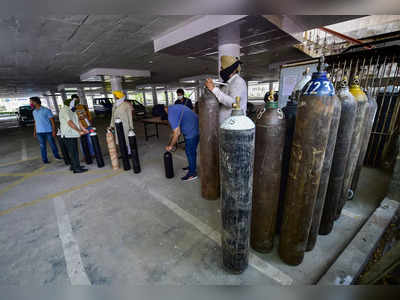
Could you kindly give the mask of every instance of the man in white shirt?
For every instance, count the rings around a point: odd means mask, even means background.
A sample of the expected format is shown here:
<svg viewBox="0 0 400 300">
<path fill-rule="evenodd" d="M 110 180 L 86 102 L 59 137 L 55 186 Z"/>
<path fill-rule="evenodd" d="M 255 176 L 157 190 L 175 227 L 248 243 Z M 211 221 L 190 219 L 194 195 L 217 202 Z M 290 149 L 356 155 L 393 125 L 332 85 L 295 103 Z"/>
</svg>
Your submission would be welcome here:
<svg viewBox="0 0 400 300">
<path fill-rule="evenodd" d="M 241 63 L 239 59 L 232 56 L 221 56 L 221 68 L 220 75 L 221 77 L 227 85 L 221 88 L 215 87 L 214 83 L 212 79 L 208 78 L 205 83 L 206 87 L 215 95 L 220 104 L 219 119 L 221 125 L 231 114 L 232 106 L 235 102 L 235 99 L 238 95 L 240 98 L 240 105 L 242 110 L 246 113 L 247 107 L 247 86 L 245 80 L 239 75 Z"/>
</svg>

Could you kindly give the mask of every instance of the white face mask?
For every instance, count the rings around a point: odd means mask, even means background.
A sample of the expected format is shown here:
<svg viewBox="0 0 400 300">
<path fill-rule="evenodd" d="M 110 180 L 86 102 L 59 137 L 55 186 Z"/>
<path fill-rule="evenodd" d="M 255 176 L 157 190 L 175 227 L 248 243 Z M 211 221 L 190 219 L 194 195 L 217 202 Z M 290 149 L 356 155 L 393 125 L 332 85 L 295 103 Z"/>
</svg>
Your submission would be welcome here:
<svg viewBox="0 0 400 300">
<path fill-rule="evenodd" d="M 183 98 L 182 94 L 181 96 L 180 94 L 178 97 L 179 100 L 182 100 Z"/>
</svg>

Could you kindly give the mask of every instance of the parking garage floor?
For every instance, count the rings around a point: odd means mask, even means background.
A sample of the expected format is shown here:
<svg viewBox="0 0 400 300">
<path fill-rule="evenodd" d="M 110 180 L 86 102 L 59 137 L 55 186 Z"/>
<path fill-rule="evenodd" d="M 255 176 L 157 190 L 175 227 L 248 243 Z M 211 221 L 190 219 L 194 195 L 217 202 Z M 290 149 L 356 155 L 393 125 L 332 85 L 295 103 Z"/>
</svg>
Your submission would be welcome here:
<svg viewBox="0 0 400 300">
<path fill-rule="evenodd" d="M 0 121 L 0 271 L 0 285 L 49 285 L 174 284 L 180 285 L 195 284 L 217 285 L 222 284 L 315 284 L 345 247 L 384 197 L 389 177 L 379 170 L 366 168 L 362 171 L 359 189 L 354 200 L 347 203 L 344 211 L 330 235 L 320 237 L 314 250 L 306 254 L 304 261 L 300 266 L 290 267 L 280 261 L 276 250 L 266 255 L 252 251 L 249 268 L 242 275 L 229 275 L 221 267 L 219 201 L 207 201 L 200 197 L 200 181 L 181 182 L 182 167 L 187 166 L 184 151 L 180 148 L 174 155 L 175 178 L 167 180 L 164 175 L 163 160 L 164 147 L 169 137 L 168 127 L 160 125 L 160 139 L 151 138 L 146 143 L 142 123 L 136 123 L 136 127 L 142 172 L 136 175 L 131 171 L 113 171 L 106 156 L 106 167 L 99 169 L 93 162 L 88 173 L 73 175 L 63 163 L 53 160 L 49 153 L 51 164 L 43 165 L 40 159 L 39 145 L 32 135 L 32 127 L 15 127 L 10 120 L 4 121 Z M 99 118 L 96 122 L 103 152 L 107 154 L 104 132 L 105 122 Z"/>
</svg>

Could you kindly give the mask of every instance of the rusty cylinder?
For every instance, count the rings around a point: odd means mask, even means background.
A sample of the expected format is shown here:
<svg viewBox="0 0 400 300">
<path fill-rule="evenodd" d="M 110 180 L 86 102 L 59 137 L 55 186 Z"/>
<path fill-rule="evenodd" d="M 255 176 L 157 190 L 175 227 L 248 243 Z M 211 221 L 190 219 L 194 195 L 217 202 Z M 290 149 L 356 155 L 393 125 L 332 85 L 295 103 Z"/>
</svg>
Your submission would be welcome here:
<svg viewBox="0 0 400 300">
<path fill-rule="evenodd" d="M 219 103 L 215 96 L 205 88 L 203 96 L 199 101 L 199 116 L 200 138 L 200 167 L 201 191 L 202 197 L 208 200 L 214 200 L 219 197 L 220 189 L 219 166 L 219 140 L 218 136 L 219 120 Z"/>
<path fill-rule="evenodd" d="M 273 93 L 271 93 L 265 106 L 256 116 L 255 156 L 254 161 L 253 192 L 253 201 L 251 231 L 251 244 L 252 248 L 259 252 L 265 253 L 270 252 L 273 248 L 273 243 L 276 227 L 276 223 L 279 199 L 279 191 L 281 176 L 282 157 L 285 138 L 285 130 L 286 124 L 283 113 L 278 107 L 278 103 L 274 99 Z"/>
<path fill-rule="evenodd" d="M 327 191 L 334 152 L 337 138 L 337 134 L 340 120 L 341 112 L 341 103 L 338 97 L 334 97 L 334 109 L 329 131 L 329 136 L 327 145 L 321 174 L 320 181 L 313 214 L 312 223 L 309 234 L 308 239 L 306 251 L 311 251 L 315 246 L 317 239 L 322 215 Z"/>
<path fill-rule="evenodd" d="M 363 166 L 368 147 L 369 142 L 377 110 L 377 103 L 375 99 L 372 95 L 368 95 L 368 105 L 367 112 L 364 124 L 364 131 L 362 139 L 362 143 L 360 152 L 355 171 L 353 177 L 351 186 L 351 190 L 353 197 L 356 191 L 362 167 Z"/>
<path fill-rule="evenodd" d="M 229 272 L 236 274 L 243 272 L 247 268 L 249 254 L 251 221 L 252 199 L 253 174 L 255 136 L 255 125 L 245 114 L 240 108 L 240 99 L 236 99 L 236 103 L 232 111 L 232 115 L 221 124 L 220 131 L 220 169 L 221 191 L 222 245 L 222 257 L 223 267 Z"/>
<path fill-rule="evenodd" d="M 296 121 L 291 153 L 291 157 L 289 169 L 289 176 L 286 191 L 282 224 L 280 236 L 279 254 L 282 260 L 290 265 L 299 265 L 303 260 L 311 224 L 326 148 L 328 142 L 330 125 L 332 118 L 334 108 L 335 94 L 333 86 L 327 77 L 325 72 L 321 70 L 321 61 L 318 67 L 318 72 L 313 73 L 312 78 L 305 87 L 302 95 L 298 104 Z"/>
<path fill-rule="evenodd" d="M 340 198 L 336 212 L 335 218 L 338 219 L 340 215 L 345 203 L 349 196 L 349 192 L 354 173 L 356 168 L 359 155 L 361 150 L 363 129 L 364 121 L 367 110 L 368 100 L 366 95 L 361 89 L 359 85 L 359 80 L 356 75 L 353 80 L 349 90 L 355 99 L 357 103 L 357 107 L 356 118 L 354 128 L 349 155 L 347 166 L 345 172 L 342 194 Z"/>
<path fill-rule="evenodd" d="M 115 142 L 115 138 L 113 133 L 111 129 L 109 129 L 107 130 L 106 139 L 107 145 L 109 152 L 110 159 L 112 167 L 113 170 L 117 170 L 119 169 L 119 165 L 118 154 Z"/>
<path fill-rule="evenodd" d="M 341 115 L 335 148 L 332 163 L 327 192 L 324 205 L 319 231 L 319 235 L 328 235 L 332 230 L 335 219 L 336 211 L 342 192 L 344 176 L 349 154 L 356 116 L 357 103 L 348 88 L 347 79 L 345 78 L 340 84 L 338 91 L 338 96 L 341 102 Z"/>
</svg>

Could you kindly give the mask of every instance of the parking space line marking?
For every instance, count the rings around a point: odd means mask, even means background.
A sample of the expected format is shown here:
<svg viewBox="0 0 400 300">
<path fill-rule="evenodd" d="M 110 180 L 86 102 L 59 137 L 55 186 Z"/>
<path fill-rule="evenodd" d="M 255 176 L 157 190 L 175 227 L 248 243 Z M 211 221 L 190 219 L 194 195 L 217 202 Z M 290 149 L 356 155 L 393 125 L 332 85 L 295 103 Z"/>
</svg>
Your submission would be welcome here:
<svg viewBox="0 0 400 300">
<path fill-rule="evenodd" d="M 202 222 L 201 220 L 187 212 L 179 206 L 164 196 L 153 191 L 148 188 L 148 191 L 153 197 L 171 210 L 177 215 L 190 224 L 196 228 L 203 234 L 207 236 L 217 243 L 221 247 L 221 235 L 219 231 L 215 230 L 208 225 Z M 268 277 L 272 279 L 282 285 L 290 285 L 293 283 L 293 279 L 285 273 L 280 270 L 272 265 L 263 260 L 254 254 L 250 252 L 249 259 L 249 265 Z"/>
<path fill-rule="evenodd" d="M 60 197 L 54 197 L 53 201 L 56 214 L 59 232 L 59 236 L 61 240 L 65 259 L 67 272 L 70 279 L 72 285 L 92 285 L 83 266 L 79 246 L 73 234 L 69 216 L 66 209 L 64 200 Z"/>
<path fill-rule="evenodd" d="M 121 170 L 120 170 L 115 172 L 111 174 L 98 178 L 89 181 L 83 184 L 75 186 L 72 187 L 53 194 L 49 194 L 29 202 L 26 202 L 6 210 L 0 211 L 0 217 L 11 213 L 18 209 L 22 208 L 27 207 L 33 206 L 43 201 L 52 199 L 54 198 L 70 192 L 78 190 L 90 185 L 98 183 L 120 174 L 121 173 L 125 171 Z"/>
<path fill-rule="evenodd" d="M 4 167 L 12 165 L 21 163 L 37 159 L 40 157 L 38 156 L 36 156 L 25 160 L 21 160 L 13 162 L 6 163 L 2 164 L 0 164 L 0 167 Z"/>
<path fill-rule="evenodd" d="M 25 161 L 26 160 L 28 159 L 27 150 L 26 142 L 25 139 L 22 139 L 21 142 L 21 160 Z"/>
<path fill-rule="evenodd" d="M 363 217 L 360 215 L 356 214 L 352 212 L 347 209 L 343 209 L 341 214 L 344 216 L 349 217 L 355 219 L 360 219 Z"/>
</svg>

